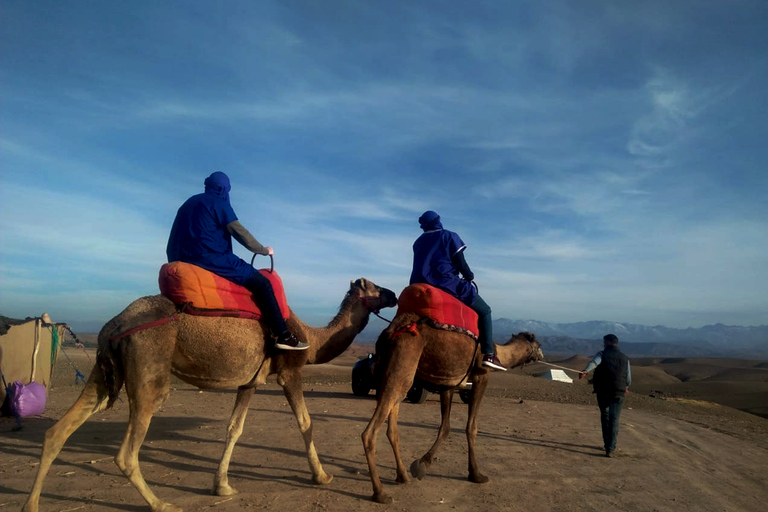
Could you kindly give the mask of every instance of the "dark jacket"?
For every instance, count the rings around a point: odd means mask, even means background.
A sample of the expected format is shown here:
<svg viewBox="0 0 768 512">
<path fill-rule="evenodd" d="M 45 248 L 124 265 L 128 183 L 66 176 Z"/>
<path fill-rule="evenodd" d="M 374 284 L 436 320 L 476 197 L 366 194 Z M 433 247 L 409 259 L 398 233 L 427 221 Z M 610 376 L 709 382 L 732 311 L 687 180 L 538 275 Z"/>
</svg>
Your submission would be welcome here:
<svg viewBox="0 0 768 512">
<path fill-rule="evenodd" d="M 628 379 L 628 357 L 624 354 L 616 347 L 608 347 L 602 351 L 602 360 L 595 370 L 593 378 L 593 385 L 595 393 L 602 396 L 613 396 L 617 398 L 624 395 L 629 384 Z"/>
</svg>

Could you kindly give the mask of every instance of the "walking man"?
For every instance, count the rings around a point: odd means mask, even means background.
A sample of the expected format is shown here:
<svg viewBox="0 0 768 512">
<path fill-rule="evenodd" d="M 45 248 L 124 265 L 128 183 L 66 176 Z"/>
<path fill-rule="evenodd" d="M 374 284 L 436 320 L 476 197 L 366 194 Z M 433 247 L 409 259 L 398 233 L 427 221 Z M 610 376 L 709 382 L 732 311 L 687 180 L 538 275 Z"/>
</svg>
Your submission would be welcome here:
<svg viewBox="0 0 768 512">
<path fill-rule="evenodd" d="M 606 457 L 612 457 L 615 450 L 619 426 L 619 419 L 625 395 L 631 382 L 631 371 L 628 357 L 618 349 L 618 337 L 612 334 L 608 334 L 603 337 L 604 345 L 604 350 L 598 352 L 579 375 L 580 380 L 589 372 L 594 369 L 593 385 L 601 415 L 602 432 Z"/>
</svg>

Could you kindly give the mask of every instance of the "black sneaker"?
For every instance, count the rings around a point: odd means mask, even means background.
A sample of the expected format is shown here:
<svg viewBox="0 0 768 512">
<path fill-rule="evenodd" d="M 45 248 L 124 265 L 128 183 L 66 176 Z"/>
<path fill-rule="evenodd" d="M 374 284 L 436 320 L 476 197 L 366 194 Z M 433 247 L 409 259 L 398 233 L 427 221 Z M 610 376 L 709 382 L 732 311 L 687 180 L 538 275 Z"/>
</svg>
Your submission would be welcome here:
<svg viewBox="0 0 768 512">
<path fill-rule="evenodd" d="M 288 331 L 279 337 L 278 341 L 276 343 L 276 348 L 283 350 L 305 350 L 309 348 L 309 344 L 301 341 L 296 338 L 292 333 Z"/>
<path fill-rule="evenodd" d="M 495 370 L 504 371 L 508 371 L 501 363 L 498 358 L 495 354 L 491 355 L 487 354 L 483 356 L 482 366 L 491 368 Z"/>
</svg>

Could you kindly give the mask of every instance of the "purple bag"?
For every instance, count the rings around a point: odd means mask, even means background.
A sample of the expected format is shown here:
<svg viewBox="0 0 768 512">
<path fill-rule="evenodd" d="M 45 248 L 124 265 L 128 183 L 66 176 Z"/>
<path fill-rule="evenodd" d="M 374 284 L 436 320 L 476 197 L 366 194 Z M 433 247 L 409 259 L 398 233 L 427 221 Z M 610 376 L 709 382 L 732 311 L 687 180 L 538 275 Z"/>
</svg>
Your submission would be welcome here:
<svg viewBox="0 0 768 512">
<path fill-rule="evenodd" d="M 12 393 L 11 400 L 11 406 L 16 415 L 20 417 L 25 417 L 42 414 L 45 408 L 47 396 L 45 386 L 35 382 L 25 385 L 19 381 L 15 381 L 10 387 Z"/>
</svg>

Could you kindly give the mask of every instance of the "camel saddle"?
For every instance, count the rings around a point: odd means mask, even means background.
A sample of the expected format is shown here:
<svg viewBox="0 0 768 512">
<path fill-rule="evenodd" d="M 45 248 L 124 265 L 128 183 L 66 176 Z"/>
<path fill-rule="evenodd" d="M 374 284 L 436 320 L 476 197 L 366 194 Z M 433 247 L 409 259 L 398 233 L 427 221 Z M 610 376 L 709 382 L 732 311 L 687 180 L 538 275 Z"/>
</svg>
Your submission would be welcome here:
<svg viewBox="0 0 768 512">
<path fill-rule="evenodd" d="M 452 295 L 436 287 L 422 283 L 410 285 L 403 290 L 398 298 L 398 308 L 397 315 L 404 313 L 414 313 L 431 320 L 435 327 L 459 332 L 464 331 L 475 339 L 479 336 L 478 319 L 478 314 L 468 306 Z"/>
<path fill-rule="evenodd" d="M 257 319 L 261 319 L 261 311 L 253 300 L 251 292 L 246 288 L 195 265 L 178 261 L 163 264 L 159 274 L 159 286 L 161 294 L 176 304 L 185 306 L 182 312 L 206 316 L 232 316 Z M 290 313 L 281 278 L 277 273 L 266 269 L 262 269 L 258 271 L 269 280 L 272 286 L 284 320 L 289 319 Z"/>
</svg>

